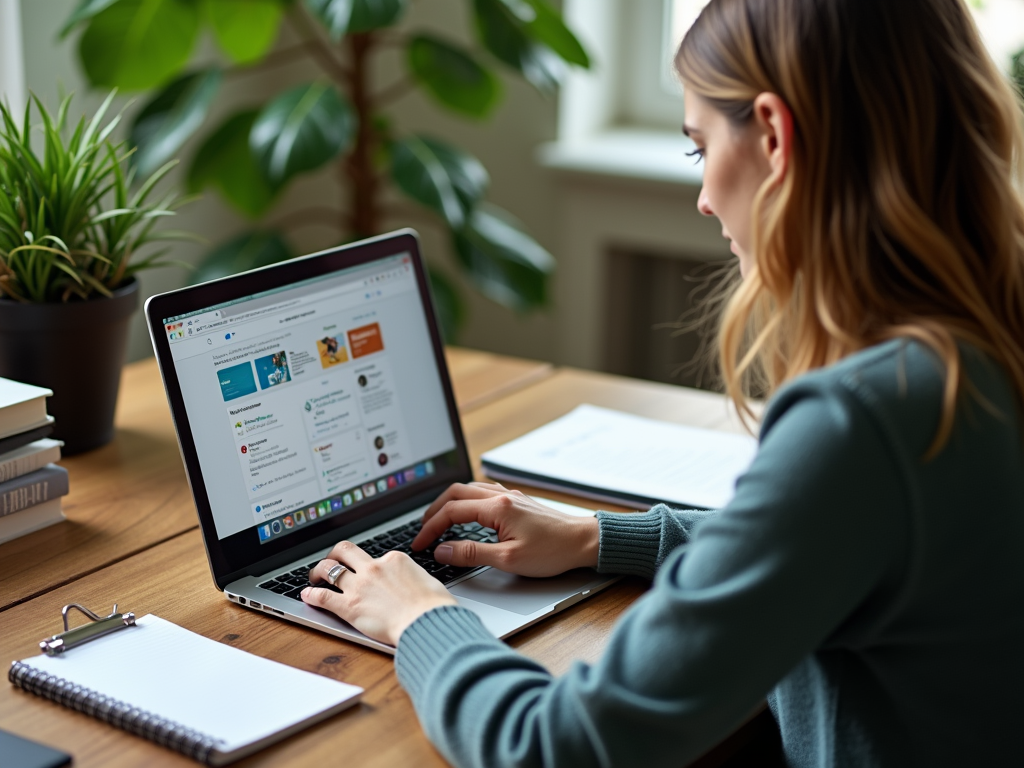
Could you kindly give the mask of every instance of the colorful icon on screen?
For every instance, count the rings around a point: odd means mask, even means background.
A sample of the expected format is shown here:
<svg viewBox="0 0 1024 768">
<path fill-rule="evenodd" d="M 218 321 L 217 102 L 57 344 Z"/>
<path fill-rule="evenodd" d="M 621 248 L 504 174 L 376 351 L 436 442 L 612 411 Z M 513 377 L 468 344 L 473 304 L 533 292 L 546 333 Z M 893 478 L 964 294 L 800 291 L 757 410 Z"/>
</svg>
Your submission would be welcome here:
<svg viewBox="0 0 1024 768">
<path fill-rule="evenodd" d="M 272 536 L 270 524 L 266 524 L 259 527 L 259 538 L 261 542 L 268 540 Z"/>
<path fill-rule="evenodd" d="M 294 527 L 295 523 L 291 515 L 288 515 L 283 518 L 283 524 L 286 529 L 290 529 Z"/>
</svg>

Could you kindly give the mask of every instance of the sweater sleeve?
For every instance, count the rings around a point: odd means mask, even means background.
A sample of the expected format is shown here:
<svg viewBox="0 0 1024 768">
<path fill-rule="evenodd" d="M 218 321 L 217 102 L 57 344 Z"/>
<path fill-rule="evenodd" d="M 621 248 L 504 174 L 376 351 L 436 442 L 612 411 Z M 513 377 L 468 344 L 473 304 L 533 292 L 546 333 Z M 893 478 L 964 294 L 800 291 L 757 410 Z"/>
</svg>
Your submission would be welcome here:
<svg viewBox="0 0 1024 768">
<path fill-rule="evenodd" d="M 603 512 L 597 512 L 600 533 L 598 572 L 640 576 L 652 580 L 657 569 L 673 550 L 689 541 L 697 525 L 715 514 L 713 510 L 675 510 L 662 503 L 643 513 L 627 514 Z"/>
<path fill-rule="evenodd" d="M 489 635 L 472 613 L 460 607 L 437 608 L 420 617 L 402 634 L 395 658 L 399 680 L 408 691 L 427 735 L 454 766 L 489 768 L 541 766 L 679 766 L 700 755 L 741 723 L 788 671 L 820 645 L 902 567 L 909 536 L 907 487 L 891 447 L 867 410 L 850 391 L 807 388 L 775 400 L 764 425 L 758 457 L 737 484 L 736 496 L 723 510 L 703 520 L 685 545 L 666 555 L 651 589 L 622 616 L 597 664 L 578 663 L 558 679 Z M 662 556 L 667 513 L 657 508 L 638 519 L 650 533 L 631 555 L 603 555 L 603 564 L 629 562 L 615 568 L 652 568 Z M 601 544 L 638 539 L 604 532 Z"/>
</svg>

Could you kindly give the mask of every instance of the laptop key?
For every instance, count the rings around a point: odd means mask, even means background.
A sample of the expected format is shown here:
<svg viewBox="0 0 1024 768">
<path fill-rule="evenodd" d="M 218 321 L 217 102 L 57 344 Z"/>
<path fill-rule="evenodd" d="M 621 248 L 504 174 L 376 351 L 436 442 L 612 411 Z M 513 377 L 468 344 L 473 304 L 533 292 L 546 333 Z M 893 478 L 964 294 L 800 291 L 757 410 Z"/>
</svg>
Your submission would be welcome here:
<svg viewBox="0 0 1024 768">
<path fill-rule="evenodd" d="M 278 583 L 276 580 L 272 579 L 263 583 L 259 584 L 259 587 L 265 589 L 269 589 Z"/>
</svg>

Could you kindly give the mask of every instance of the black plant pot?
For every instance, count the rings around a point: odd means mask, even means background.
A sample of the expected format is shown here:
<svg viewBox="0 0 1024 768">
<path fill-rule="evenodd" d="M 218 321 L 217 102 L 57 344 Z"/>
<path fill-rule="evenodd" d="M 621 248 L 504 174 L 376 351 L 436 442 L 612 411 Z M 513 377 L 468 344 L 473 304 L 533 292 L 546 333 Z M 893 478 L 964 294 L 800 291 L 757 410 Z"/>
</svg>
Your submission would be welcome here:
<svg viewBox="0 0 1024 768">
<path fill-rule="evenodd" d="M 129 321 L 138 304 L 139 284 L 134 280 L 116 291 L 112 298 L 98 297 L 89 300 L 64 303 L 24 304 L 5 299 L 0 300 L 0 376 L 48 388 L 54 393 L 47 403 L 48 412 L 55 418 L 54 437 L 65 442 L 63 454 L 79 453 L 107 444 L 114 435 L 113 419 L 127 343 Z"/>
</svg>

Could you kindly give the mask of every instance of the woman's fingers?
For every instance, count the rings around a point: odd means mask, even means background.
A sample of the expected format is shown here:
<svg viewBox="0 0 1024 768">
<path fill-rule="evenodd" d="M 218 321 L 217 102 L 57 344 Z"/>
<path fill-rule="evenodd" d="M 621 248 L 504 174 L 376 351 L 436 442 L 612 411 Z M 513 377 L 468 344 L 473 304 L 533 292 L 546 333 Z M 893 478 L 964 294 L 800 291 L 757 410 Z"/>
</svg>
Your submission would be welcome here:
<svg viewBox="0 0 1024 768">
<path fill-rule="evenodd" d="M 341 618 L 348 613 L 348 605 L 346 595 L 327 589 L 315 587 L 306 587 L 301 594 L 302 600 L 307 604 L 330 611 Z"/>
<path fill-rule="evenodd" d="M 450 486 L 428 507 L 424 514 L 424 523 L 431 518 L 447 503 L 452 500 L 461 499 L 486 498 L 505 490 L 501 485 L 476 482 L 467 484 L 457 483 Z"/>
<path fill-rule="evenodd" d="M 349 541 L 342 541 L 336 545 L 327 556 L 327 559 L 334 560 L 353 571 L 358 572 L 361 567 L 368 565 L 373 562 L 373 558 L 358 546 Z"/>
<path fill-rule="evenodd" d="M 440 563 L 461 567 L 491 566 L 503 570 L 508 570 L 513 544 L 509 543 L 488 544 L 476 542 L 471 540 L 460 540 L 440 544 L 435 548 L 434 557 Z"/>
<path fill-rule="evenodd" d="M 478 522 L 487 527 L 492 527 L 497 516 L 495 507 L 507 507 L 510 502 L 504 501 L 509 498 L 506 494 L 491 494 L 480 498 L 476 498 L 452 500 L 443 505 L 434 516 L 424 522 L 423 526 L 411 545 L 413 549 L 422 549 L 437 539 L 452 525 L 471 522 Z"/>
<path fill-rule="evenodd" d="M 325 558 L 310 570 L 309 575 L 309 579 L 312 584 L 316 584 L 320 582 L 326 582 L 328 574 L 333 567 L 339 564 L 335 559 Z"/>
</svg>

